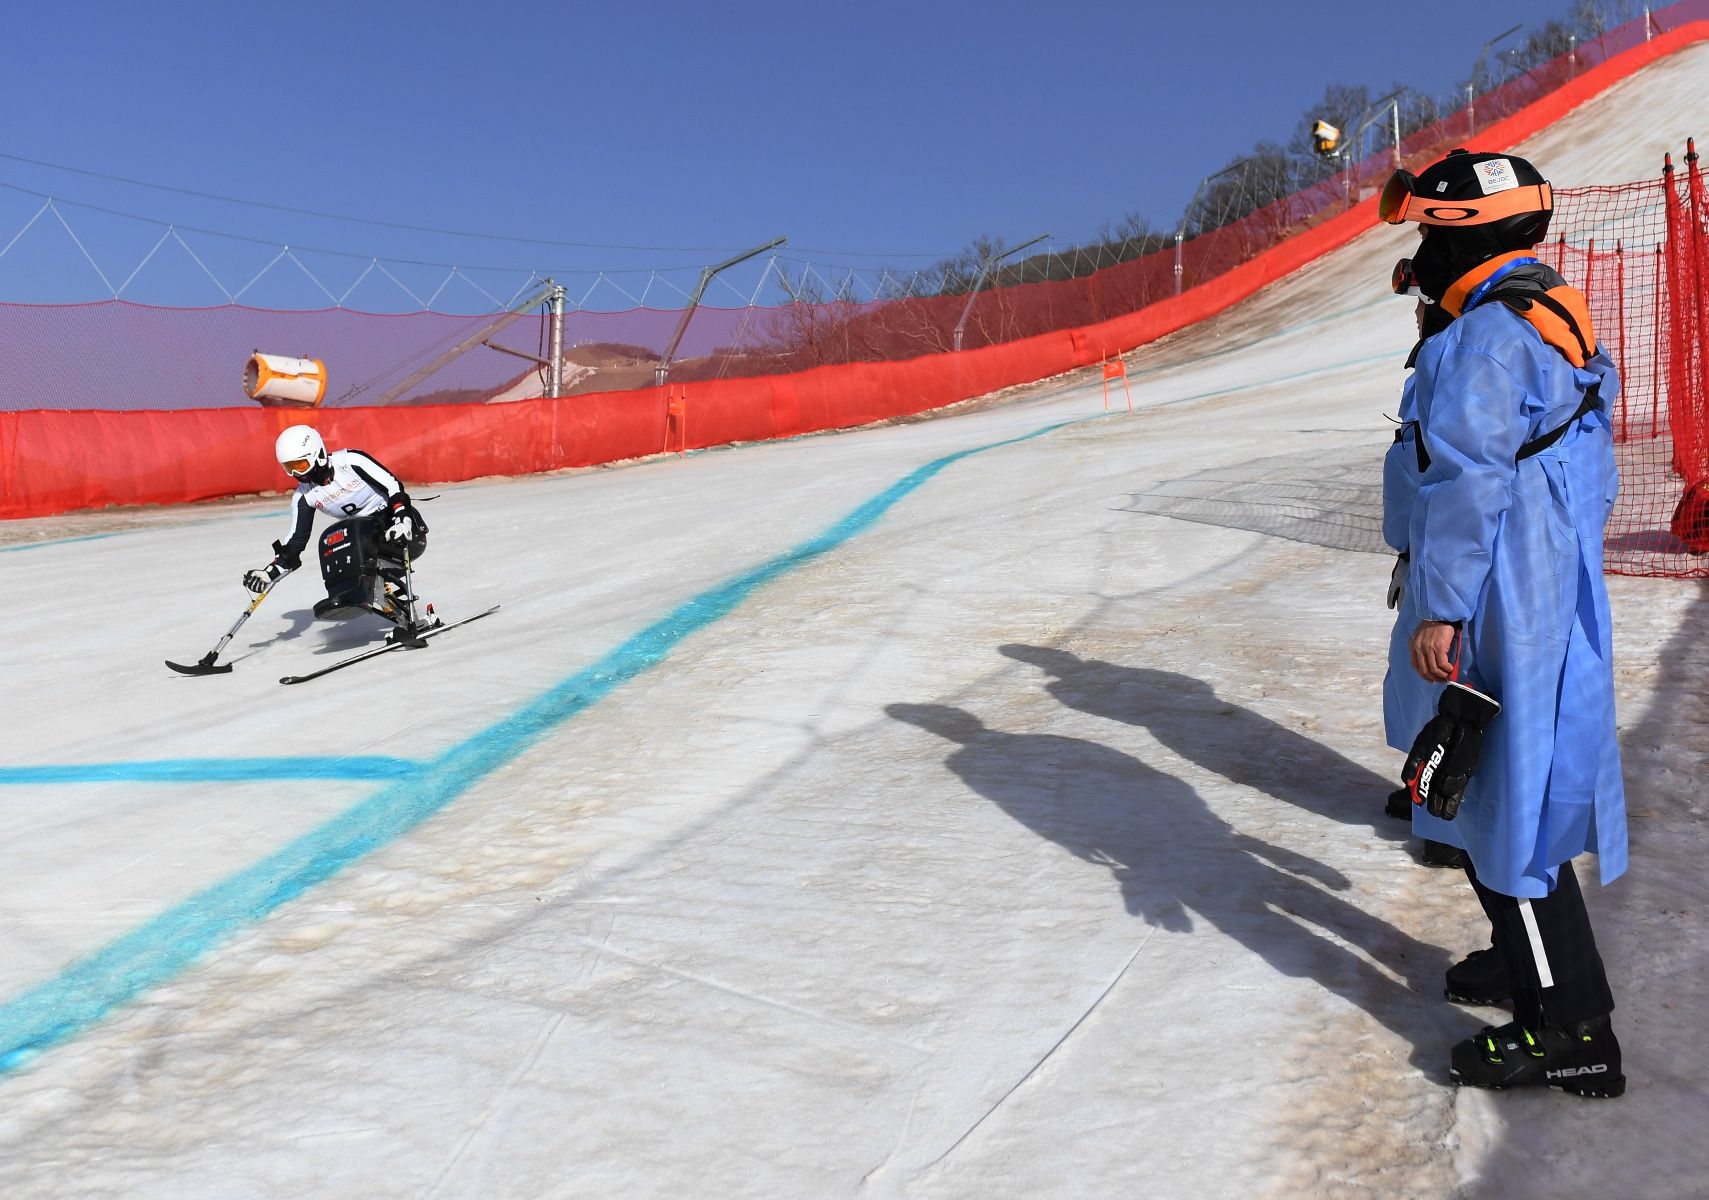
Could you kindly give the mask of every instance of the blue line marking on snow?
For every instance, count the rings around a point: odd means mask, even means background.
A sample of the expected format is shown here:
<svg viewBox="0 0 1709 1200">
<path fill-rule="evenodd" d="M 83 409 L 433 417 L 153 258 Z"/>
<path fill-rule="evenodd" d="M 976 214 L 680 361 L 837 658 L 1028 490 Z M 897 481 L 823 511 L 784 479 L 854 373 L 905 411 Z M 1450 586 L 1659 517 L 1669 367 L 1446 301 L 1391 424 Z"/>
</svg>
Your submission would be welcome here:
<svg viewBox="0 0 1709 1200">
<path fill-rule="evenodd" d="M 491 772 L 511 762 L 552 729 L 596 704 L 617 688 L 660 663 L 687 638 L 724 618 L 762 587 L 836 549 L 874 525 L 887 511 L 949 466 L 975 454 L 1032 440 L 1071 425 L 1105 418 L 1102 414 L 1058 422 L 1022 435 L 942 456 L 916 469 L 814 537 L 698 595 L 526 705 L 250 867 L 181 902 L 35 988 L 0 1005 L 0 1074 L 19 1068 L 50 1047 L 96 1023 L 138 995 L 169 980 L 226 938 L 427 820 Z"/>
<path fill-rule="evenodd" d="M 381 756 L 356 756 L 341 758 L 211 758 L 0 767 L 0 785 L 119 782 L 235 782 L 289 779 L 392 780 L 403 778 L 419 769 L 419 764 L 405 759 Z"/>
</svg>

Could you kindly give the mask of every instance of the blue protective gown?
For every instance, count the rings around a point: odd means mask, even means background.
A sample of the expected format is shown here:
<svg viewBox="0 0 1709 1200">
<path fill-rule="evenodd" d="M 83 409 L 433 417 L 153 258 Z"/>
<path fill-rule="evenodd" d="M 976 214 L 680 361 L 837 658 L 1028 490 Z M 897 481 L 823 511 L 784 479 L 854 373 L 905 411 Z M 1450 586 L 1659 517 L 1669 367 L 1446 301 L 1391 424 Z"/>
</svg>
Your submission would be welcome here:
<svg viewBox="0 0 1709 1200">
<path fill-rule="evenodd" d="M 1598 853 L 1604 885 L 1624 872 L 1627 862 L 1625 809 L 1615 722 L 1609 605 L 1602 573 L 1604 527 L 1619 487 L 1608 414 L 1620 387 L 1615 368 L 1600 348 L 1583 369 L 1575 368 L 1524 319 L 1497 301 L 1475 308 L 1423 344 L 1402 401 L 1403 435 L 1384 461 L 1384 539 L 1411 559 L 1391 641 L 1385 691 L 1386 740 L 1404 753 L 1433 714 L 1443 685 L 1424 682 L 1411 666 L 1407 642 L 1422 619 L 1465 622 L 1460 677 L 1503 705 L 1487 731 L 1481 760 L 1454 821 L 1439 820 L 1415 806 L 1413 822 L 1417 835 L 1465 849 L 1483 883 L 1504 895 L 1535 898 L 1549 894 L 1559 865 L 1590 849 Z M 1566 423 L 1590 387 L 1600 381 L 1601 408 L 1583 417 L 1554 445 L 1516 464 L 1521 445 Z M 1422 437 L 1431 465 L 1420 472 L 1415 439 Z"/>
</svg>

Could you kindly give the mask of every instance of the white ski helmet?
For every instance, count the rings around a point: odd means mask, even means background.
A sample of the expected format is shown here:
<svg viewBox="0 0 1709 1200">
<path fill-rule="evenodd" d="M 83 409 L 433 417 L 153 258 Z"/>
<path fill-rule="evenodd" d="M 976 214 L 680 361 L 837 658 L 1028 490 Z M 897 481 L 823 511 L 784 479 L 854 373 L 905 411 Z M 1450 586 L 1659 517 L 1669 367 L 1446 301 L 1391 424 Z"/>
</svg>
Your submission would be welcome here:
<svg viewBox="0 0 1709 1200">
<path fill-rule="evenodd" d="M 322 438 L 314 428 L 306 425 L 297 425 L 286 428 L 278 437 L 275 447 L 276 457 L 282 467 L 294 478 L 301 479 L 328 465 L 328 455 Z"/>
</svg>

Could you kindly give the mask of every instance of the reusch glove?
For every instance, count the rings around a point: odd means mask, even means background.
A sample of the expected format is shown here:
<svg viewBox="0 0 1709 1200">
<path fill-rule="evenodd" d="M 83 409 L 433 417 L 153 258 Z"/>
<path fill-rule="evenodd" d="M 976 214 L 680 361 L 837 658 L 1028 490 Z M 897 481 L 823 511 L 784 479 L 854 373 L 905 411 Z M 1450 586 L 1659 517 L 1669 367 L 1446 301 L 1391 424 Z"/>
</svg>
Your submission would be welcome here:
<svg viewBox="0 0 1709 1200">
<path fill-rule="evenodd" d="M 1433 816 L 1443 820 L 1453 820 L 1481 756 L 1484 730 L 1502 708 L 1496 700 L 1463 684 L 1456 682 L 1448 683 L 1439 701 L 1437 715 L 1428 722 L 1413 744 L 1401 776 L 1415 805 L 1422 805 Z"/>
<path fill-rule="evenodd" d="M 264 591 L 288 571 L 276 561 L 268 564 L 264 567 L 250 570 L 243 576 L 243 585 L 252 592 L 259 593 Z"/>
<path fill-rule="evenodd" d="M 1399 553 L 1393 569 L 1387 595 L 1387 607 L 1392 610 L 1396 609 L 1403 596 L 1410 561 L 1408 551 Z"/>
</svg>

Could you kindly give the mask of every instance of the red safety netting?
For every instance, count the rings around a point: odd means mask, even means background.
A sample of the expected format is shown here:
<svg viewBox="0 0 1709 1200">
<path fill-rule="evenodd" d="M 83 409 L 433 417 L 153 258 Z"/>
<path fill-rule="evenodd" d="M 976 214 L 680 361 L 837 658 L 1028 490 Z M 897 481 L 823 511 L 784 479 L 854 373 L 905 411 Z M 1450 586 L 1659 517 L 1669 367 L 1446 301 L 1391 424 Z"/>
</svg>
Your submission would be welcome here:
<svg viewBox="0 0 1709 1200">
<path fill-rule="evenodd" d="M 1622 481 L 1621 495 L 1607 529 L 1606 566 L 1610 573 L 1669 576 L 1709 575 L 1709 542 L 1694 546 L 1672 526 L 1684 493 L 1708 475 L 1702 344 L 1703 209 L 1691 210 L 1692 179 L 1701 192 L 1701 178 L 1694 155 L 1684 176 L 1671 170 L 1655 182 L 1560 191 L 1550 239 L 1537 253 L 1586 294 L 1599 341 L 1621 372 L 1622 388 L 1611 414 Z"/>
<path fill-rule="evenodd" d="M 544 393 L 544 373 L 514 356 L 478 346 L 394 397 L 387 394 L 446 349 L 475 333 L 487 318 L 430 313 L 373 315 L 350 310 L 272 311 L 233 305 L 196 309 L 162 308 L 115 300 L 77 305 L 0 305 L 0 411 L 43 409 L 169 410 L 245 406 L 240 373 L 252 350 L 323 360 L 330 374 L 327 405 L 454 403 L 520 399 Z M 1345 210 L 1384 180 L 1394 161 L 1387 151 L 1180 245 L 1082 276 L 986 289 L 968 309 L 966 294 L 881 301 L 697 309 L 670 374 L 678 382 L 764 376 L 841 363 L 894 361 L 1009 342 L 1048 332 L 1086 327 L 1128 314 L 1224 275 L 1267 249 Z M 1688 21 L 1709 16 L 1709 0 L 1685 0 L 1644 20 L 1633 21 L 1476 97 L 1473 104 L 1403 138 L 1401 156 L 1415 166 L 1582 79 L 1602 63 Z M 565 395 L 645 387 L 676 326 L 681 312 L 643 308 L 619 312 L 577 311 L 566 316 Z M 546 355 L 547 321 L 530 314 L 491 338 L 493 344 L 538 357 Z"/>
<path fill-rule="evenodd" d="M 241 386 L 243 366 L 253 351 L 319 359 L 327 363 L 330 380 L 326 403 L 336 408 L 373 402 L 437 356 L 480 330 L 492 317 L 432 313 L 372 314 L 343 309 L 276 311 L 234 305 L 185 309 L 106 301 L 71 305 L 0 304 L 0 412 L 39 409 L 171 410 L 250 406 Z M 617 312 L 578 311 L 565 315 L 566 368 L 575 385 L 565 394 L 643 386 L 681 317 L 680 310 L 637 309 Z M 397 399 L 406 403 L 484 402 L 543 394 L 540 372 L 514 356 L 478 344 Z M 678 353 L 691 368 L 675 377 L 692 379 L 720 373 L 718 349 L 757 339 L 773 309 L 702 309 L 697 310 Z M 528 313 L 491 338 L 495 344 L 541 358 L 546 357 L 546 317 Z"/>
<path fill-rule="evenodd" d="M 924 410 L 1099 362 L 1223 310 L 1356 236 L 1374 222 L 1374 203 L 1360 199 L 1393 165 L 1386 155 L 1182 245 L 1179 256 L 1167 250 L 1086 276 L 992 289 L 967 309 L 967 297 L 696 311 L 671 376 L 674 391 L 645 386 L 681 312 L 572 313 L 565 336 L 572 385 L 561 399 L 540 399 L 537 368 L 479 345 L 385 408 L 373 400 L 476 331 L 487 318 L 430 314 L 374 316 L 342 310 L 278 313 L 243 308 L 163 309 L 118 302 L 63 306 L 0 306 L 0 518 L 112 504 L 176 502 L 278 487 L 269 430 L 305 417 L 303 410 L 259 410 L 242 396 L 238 373 L 252 349 L 325 359 L 333 377 L 328 406 L 309 416 L 333 440 L 372 448 L 411 479 L 441 481 L 614 461 L 677 446 L 705 446 L 843 427 Z M 1705 559 L 1689 555 L 1692 527 L 1671 513 L 1690 481 L 1704 479 L 1702 182 L 1694 163 L 1684 181 L 1561 192 L 1552 259 L 1590 292 L 1604 339 L 1631 381 L 1616 414 L 1627 487 L 1610 545 L 1610 569 L 1653 574 L 1699 573 Z M 1709 22 L 1698 21 L 1648 40 L 1638 22 L 1478 98 L 1476 128 L 1486 145 L 1511 146 L 1650 62 L 1709 36 Z M 1464 137 L 1473 115 L 1461 112 L 1403 142 L 1408 161 L 1425 162 Z M 527 355 L 545 353 L 545 318 L 523 317 L 489 340 Z M 1709 0 L 1690 0 L 1661 15 L 1672 24 L 1709 9 Z M 956 325 L 967 312 L 960 353 L 954 351 Z"/>
</svg>

